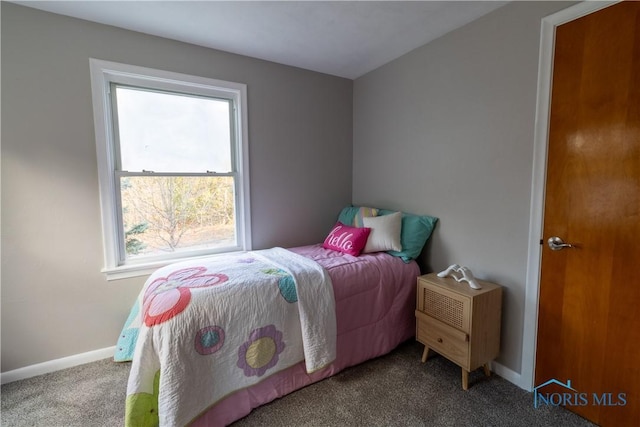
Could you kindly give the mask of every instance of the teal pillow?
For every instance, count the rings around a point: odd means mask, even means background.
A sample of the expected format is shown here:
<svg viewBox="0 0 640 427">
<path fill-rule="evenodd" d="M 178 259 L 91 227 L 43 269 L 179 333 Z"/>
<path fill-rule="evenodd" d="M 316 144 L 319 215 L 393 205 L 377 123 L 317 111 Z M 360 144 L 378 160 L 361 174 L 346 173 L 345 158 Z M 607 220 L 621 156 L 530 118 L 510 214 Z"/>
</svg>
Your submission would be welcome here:
<svg viewBox="0 0 640 427">
<path fill-rule="evenodd" d="M 402 258 L 405 264 L 418 257 L 431 234 L 439 218 L 426 215 L 416 215 L 403 212 L 401 235 L 402 251 L 386 251 L 391 255 Z M 378 215 L 387 215 L 396 211 L 380 210 Z"/>
<path fill-rule="evenodd" d="M 418 257 L 431 234 L 439 218 L 426 215 L 416 215 L 403 212 L 401 235 L 402 251 L 387 251 L 389 254 L 400 258 L 407 263 Z M 354 224 L 354 220 L 359 211 L 360 207 L 356 206 L 349 206 L 342 209 L 339 215 L 338 220 L 344 224 Z M 378 211 L 378 215 L 385 215 L 397 212 L 395 211 L 382 209 Z"/>
<path fill-rule="evenodd" d="M 349 226 L 353 226 L 355 217 L 359 211 L 359 207 L 353 206 L 349 206 L 344 208 L 343 208 L 338 217 L 338 221 L 344 224 Z"/>
<path fill-rule="evenodd" d="M 338 219 L 341 222 L 346 225 L 360 228 L 363 227 L 363 217 L 374 217 L 378 215 L 379 209 L 367 207 L 350 206 L 344 208 L 340 213 Z"/>
</svg>

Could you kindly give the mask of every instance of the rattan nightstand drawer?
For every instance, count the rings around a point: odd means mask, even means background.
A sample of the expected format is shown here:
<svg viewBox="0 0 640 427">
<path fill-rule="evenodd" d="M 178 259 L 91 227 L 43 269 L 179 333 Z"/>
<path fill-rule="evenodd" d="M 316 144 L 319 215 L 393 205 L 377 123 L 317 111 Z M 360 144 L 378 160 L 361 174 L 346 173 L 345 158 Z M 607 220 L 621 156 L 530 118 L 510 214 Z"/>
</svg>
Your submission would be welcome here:
<svg viewBox="0 0 640 427">
<path fill-rule="evenodd" d="M 435 319 L 419 311 L 416 311 L 418 337 L 418 341 L 422 342 L 430 348 L 441 354 L 447 355 L 447 358 L 460 366 L 464 368 L 468 367 L 469 351 L 468 335 L 461 331 Z"/>
</svg>

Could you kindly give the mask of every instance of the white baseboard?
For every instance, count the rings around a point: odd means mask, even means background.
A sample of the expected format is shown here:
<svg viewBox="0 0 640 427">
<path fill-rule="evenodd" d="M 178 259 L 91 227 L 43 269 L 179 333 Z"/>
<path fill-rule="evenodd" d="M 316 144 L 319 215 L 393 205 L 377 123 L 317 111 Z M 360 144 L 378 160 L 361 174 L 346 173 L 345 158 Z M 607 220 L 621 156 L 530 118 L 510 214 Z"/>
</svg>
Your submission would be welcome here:
<svg viewBox="0 0 640 427">
<path fill-rule="evenodd" d="M 75 355 L 33 365 L 2 373 L 1 376 L 1 384 L 4 384 L 40 375 L 65 369 L 108 358 L 112 358 L 115 352 L 115 346 Z M 522 375 L 494 361 L 490 364 L 493 371 L 508 381 L 525 390 L 530 391 L 528 385 L 522 383 Z"/>
<path fill-rule="evenodd" d="M 75 355 L 28 366 L 10 371 L 5 372 L 1 374 L 1 379 L 0 383 L 4 384 L 64 369 L 108 358 L 113 358 L 115 351 L 115 346 Z"/>
<path fill-rule="evenodd" d="M 523 381 L 522 375 L 510 369 L 505 366 L 494 361 L 491 363 L 491 367 L 494 372 L 508 381 L 521 388 L 527 391 L 531 391 L 527 383 L 526 385 Z"/>
</svg>

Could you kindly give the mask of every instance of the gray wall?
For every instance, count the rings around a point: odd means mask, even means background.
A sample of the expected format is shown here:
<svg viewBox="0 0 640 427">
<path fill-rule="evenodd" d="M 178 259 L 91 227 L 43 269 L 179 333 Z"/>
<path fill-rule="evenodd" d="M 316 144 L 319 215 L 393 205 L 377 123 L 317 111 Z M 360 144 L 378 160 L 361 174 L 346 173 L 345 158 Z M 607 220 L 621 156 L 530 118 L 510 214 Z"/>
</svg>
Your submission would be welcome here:
<svg viewBox="0 0 640 427">
<path fill-rule="evenodd" d="M 478 277 L 505 285 L 501 364 L 517 373 L 521 371 L 522 342 L 540 20 L 571 3 L 539 2 L 514 2 L 352 82 L 338 78 L 37 11 L 2 2 L 2 372 L 113 345 L 144 277 L 110 282 L 101 274 L 102 248 L 95 148 L 89 74 L 89 57 L 238 82 L 248 84 L 253 243 L 255 248 L 306 244 L 322 240 L 340 208 L 350 202 L 434 215 L 441 218 L 424 257 L 429 269 L 440 270 L 455 261 L 470 266 Z"/>
<path fill-rule="evenodd" d="M 543 17 L 567 7 L 570 3 L 514 2 L 468 25 L 418 49 L 356 80 L 354 87 L 354 165 L 353 192 L 354 204 L 370 205 L 438 216 L 440 220 L 429 244 L 426 263 L 432 270 L 438 271 L 455 262 L 470 267 L 477 277 L 504 285 L 501 364 L 518 374 L 521 369 L 524 301 L 527 261 L 540 26 Z"/>
<path fill-rule="evenodd" d="M 89 57 L 248 84 L 248 100 L 253 248 L 258 249 L 277 245 L 291 246 L 321 242 L 342 207 L 351 202 L 352 162 L 352 81 L 38 11 L 2 2 L 1 42 L 2 54 L 2 213 L 2 318 L 2 372 L 46 361 L 113 346 L 129 310 L 144 281 L 144 277 L 108 282 L 100 271 L 103 262 L 96 157 L 89 69 Z"/>
</svg>

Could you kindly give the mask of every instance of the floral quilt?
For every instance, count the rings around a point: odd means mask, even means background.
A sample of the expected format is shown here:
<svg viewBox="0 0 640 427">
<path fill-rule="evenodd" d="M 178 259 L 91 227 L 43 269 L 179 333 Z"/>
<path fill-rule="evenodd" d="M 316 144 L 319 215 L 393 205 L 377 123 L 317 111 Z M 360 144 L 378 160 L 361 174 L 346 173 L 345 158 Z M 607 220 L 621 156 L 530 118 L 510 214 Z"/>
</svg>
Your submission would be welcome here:
<svg viewBox="0 0 640 427">
<path fill-rule="evenodd" d="M 218 401 L 237 390 L 250 386 L 273 374 L 304 360 L 309 373 L 322 368 L 335 360 L 336 323 L 333 290 L 329 276 L 323 268 L 314 261 L 281 248 L 215 257 L 184 262 L 161 268 L 149 277 L 130 313 L 117 344 L 116 361 L 132 360 L 132 365 L 127 390 L 125 426 L 151 425 L 172 426 L 187 424 Z"/>
</svg>

